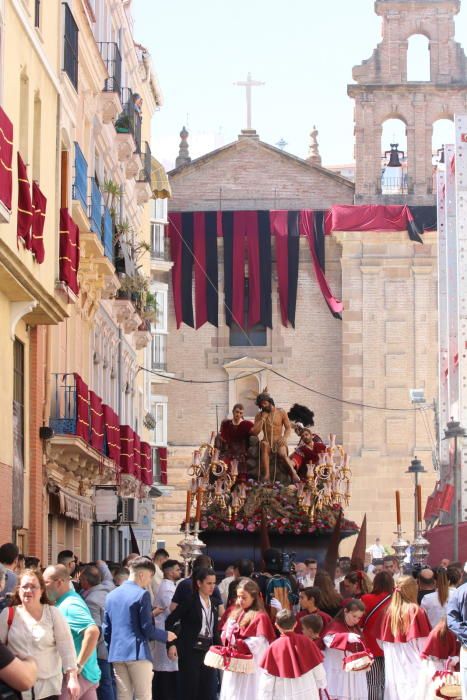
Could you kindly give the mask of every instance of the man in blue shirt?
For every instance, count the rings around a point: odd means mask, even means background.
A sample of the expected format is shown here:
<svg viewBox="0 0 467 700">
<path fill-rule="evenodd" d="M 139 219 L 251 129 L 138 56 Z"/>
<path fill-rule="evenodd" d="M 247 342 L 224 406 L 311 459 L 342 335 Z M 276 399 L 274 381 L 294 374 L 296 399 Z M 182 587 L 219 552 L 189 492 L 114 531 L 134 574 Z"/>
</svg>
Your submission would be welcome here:
<svg viewBox="0 0 467 700">
<path fill-rule="evenodd" d="M 108 661 L 113 664 L 117 685 L 118 700 L 152 700 L 152 686 L 153 664 L 149 641 L 158 641 L 164 643 L 173 641 L 176 637 L 173 633 L 155 628 L 152 611 L 150 595 L 148 589 L 155 572 L 155 565 L 147 557 L 138 557 L 129 562 L 130 575 L 128 580 L 107 595 L 104 612 L 103 635 L 109 651 Z"/>
<path fill-rule="evenodd" d="M 460 669 L 462 689 L 462 699 L 467 700 L 467 583 L 459 587 L 452 596 L 448 599 L 447 608 L 447 623 L 448 627 L 456 636 L 461 645 L 460 658 Z"/>
<path fill-rule="evenodd" d="M 70 576 L 65 566 L 61 565 L 47 567 L 43 575 L 48 597 L 51 602 L 59 609 L 67 621 L 71 631 L 75 647 L 77 658 L 78 678 L 81 690 L 79 700 L 97 700 L 96 689 L 100 680 L 100 671 L 97 660 L 96 648 L 100 633 L 99 629 L 95 623 L 84 600 L 70 586 Z M 68 700 L 68 691 L 65 685 L 60 698 L 60 700 Z"/>
</svg>

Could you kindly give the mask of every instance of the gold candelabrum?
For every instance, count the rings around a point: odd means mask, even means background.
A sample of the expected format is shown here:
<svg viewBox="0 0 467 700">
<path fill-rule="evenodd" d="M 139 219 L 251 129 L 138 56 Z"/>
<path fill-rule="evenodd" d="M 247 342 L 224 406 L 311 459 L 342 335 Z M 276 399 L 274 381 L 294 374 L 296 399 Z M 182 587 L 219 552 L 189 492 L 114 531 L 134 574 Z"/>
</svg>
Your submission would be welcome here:
<svg viewBox="0 0 467 700">
<path fill-rule="evenodd" d="M 297 484 L 298 506 L 312 517 L 317 513 L 336 504 L 348 507 L 350 499 L 350 482 L 352 474 L 349 465 L 349 458 L 341 445 L 336 444 L 336 435 L 329 434 L 329 445 L 324 452 L 320 453 L 318 464 L 308 463 L 307 468 L 306 481 Z"/>
</svg>

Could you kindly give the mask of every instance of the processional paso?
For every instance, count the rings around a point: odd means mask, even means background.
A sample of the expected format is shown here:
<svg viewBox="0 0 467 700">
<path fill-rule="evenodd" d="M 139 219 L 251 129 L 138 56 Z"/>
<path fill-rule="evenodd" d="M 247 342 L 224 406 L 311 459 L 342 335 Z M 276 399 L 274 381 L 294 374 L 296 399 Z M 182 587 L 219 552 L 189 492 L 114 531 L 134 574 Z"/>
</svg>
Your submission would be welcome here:
<svg viewBox="0 0 467 700">
<path fill-rule="evenodd" d="M 313 431 L 314 413 L 306 407 L 294 404 L 289 412 L 275 406 L 274 398 L 265 390 L 255 399 L 259 410 L 253 422 L 244 418 L 242 405 L 236 404 L 233 409 L 233 417 L 222 422 L 218 433 L 212 433 L 210 440 L 195 450 L 189 472 L 192 484 L 187 492 L 186 512 L 184 524 L 185 539 L 179 544 L 186 561 L 200 553 L 204 543 L 197 537 L 200 530 L 256 532 L 265 525 L 270 532 L 302 534 L 332 532 L 342 508 L 349 504 L 351 471 L 349 465 L 349 458 L 341 444 L 336 444 L 336 435 L 330 434 L 327 444 Z M 293 429 L 299 437 L 299 442 L 290 454 L 288 442 Z M 195 537 L 188 537 L 191 530 Z"/>
</svg>

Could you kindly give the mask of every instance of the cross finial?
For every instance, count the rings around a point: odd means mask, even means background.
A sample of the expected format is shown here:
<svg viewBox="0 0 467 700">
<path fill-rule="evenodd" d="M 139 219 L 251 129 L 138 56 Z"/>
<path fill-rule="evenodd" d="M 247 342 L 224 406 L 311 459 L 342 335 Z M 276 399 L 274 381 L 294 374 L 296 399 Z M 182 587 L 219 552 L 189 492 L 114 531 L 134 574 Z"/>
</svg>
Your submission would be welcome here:
<svg viewBox="0 0 467 700">
<path fill-rule="evenodd" d="M 252 115 L 251 102 L 252 94 L 251 87 L 261 86 L 266 83 L 254 80 L 253 80 L 250 72 L 248 72 L 246 81 L 238 81 L 233 84 L 237 86 L 245 87 L 246 98 L 247 114 L 247 130 L 252 130 Z"/>
</svg>

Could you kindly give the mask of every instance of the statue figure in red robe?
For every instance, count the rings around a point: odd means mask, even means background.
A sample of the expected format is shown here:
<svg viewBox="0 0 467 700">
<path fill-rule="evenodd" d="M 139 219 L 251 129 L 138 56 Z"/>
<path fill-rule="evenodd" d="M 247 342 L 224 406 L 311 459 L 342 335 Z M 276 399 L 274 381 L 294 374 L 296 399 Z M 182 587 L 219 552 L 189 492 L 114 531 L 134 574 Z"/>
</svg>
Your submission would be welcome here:
<svg viewBox="0 0 467 700">
<path fill-rule="evenodd" d="M 222 421 L 220 428 L 219 435 L 220 439 L 219 444 L 220 455 L 222 459 L 229 462 L 233 459 L 237 459 L 239 464 L 239 474 L 246 470 L 245 464 L 247 451 L 249 446 L 250 433 L 253 426 L 251 421 L 244 419 L 244 408 L 242 404 L 236 403 L 232 410 L 232 419 L 226 419 Z"/>
<path fill-rule="evenodd" d="M 318 464 L 319 460 L 319 454 L 326 451 L 326 447 L 319 436 L 312 432 L 311 428 L 307 427 L 300 429 L 300 441 L 291 456 L 291 459 L 299 476 L 303 478 L 307 476 L 307 464 Z"/>
</svg>

